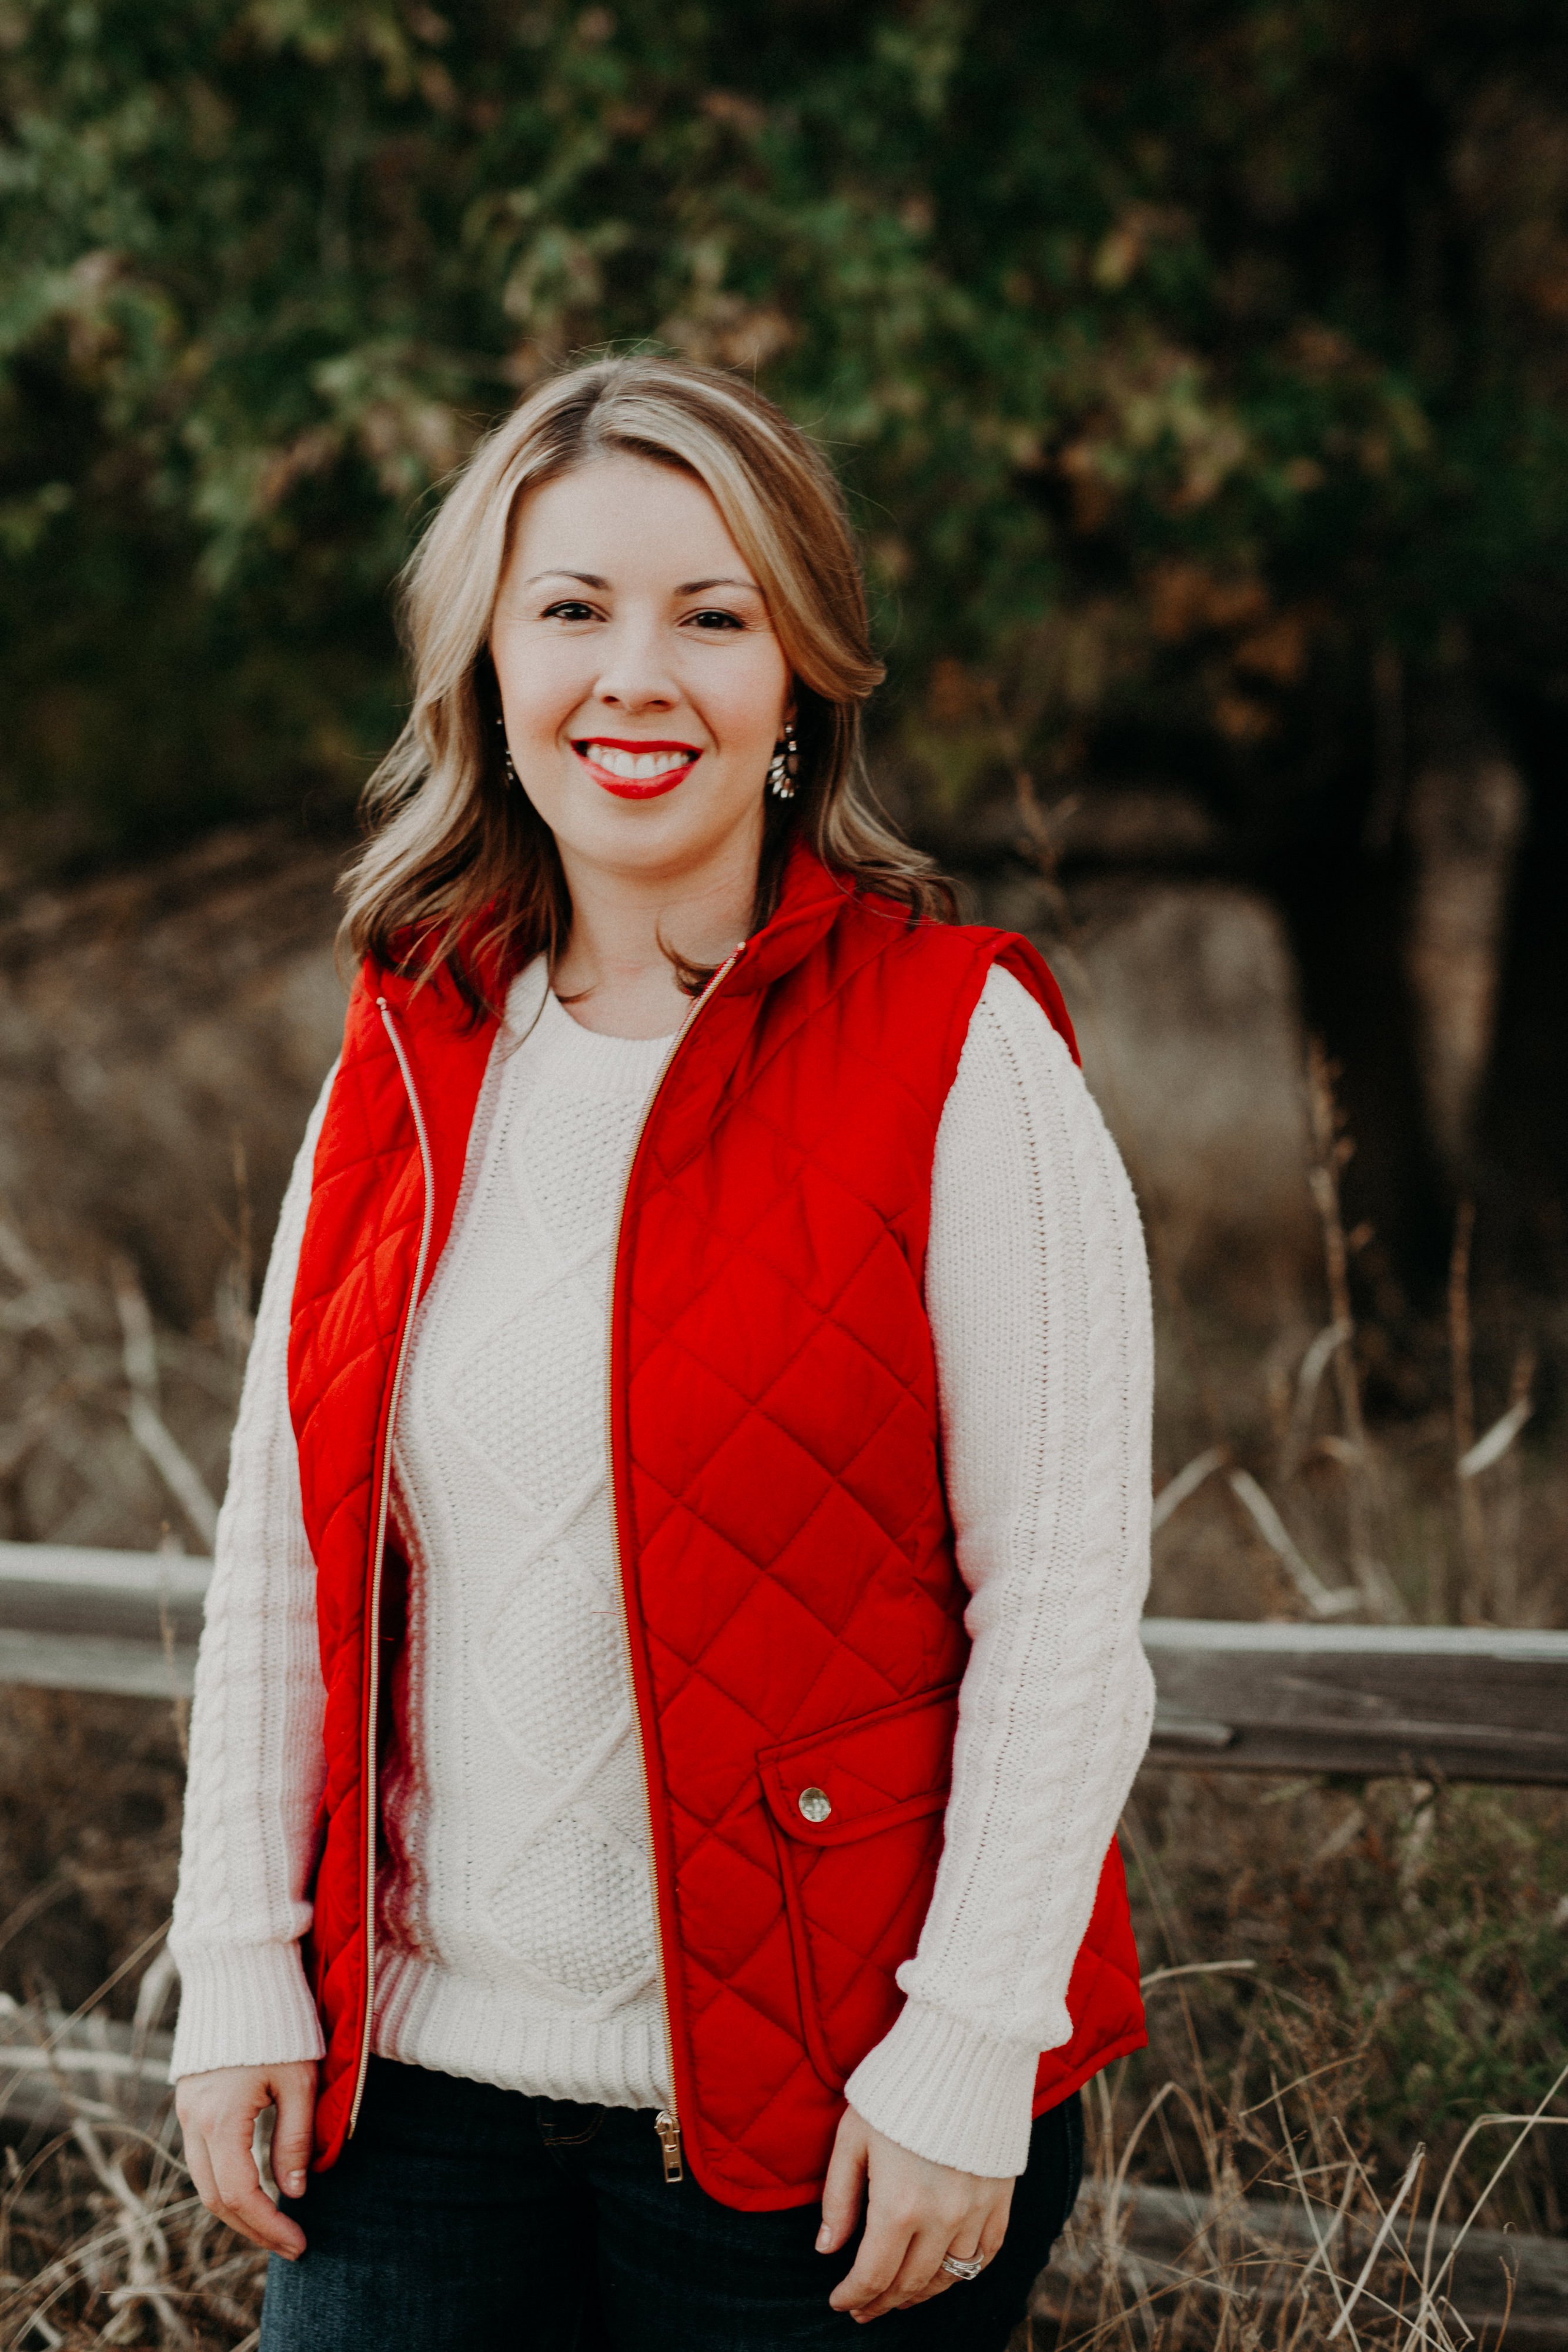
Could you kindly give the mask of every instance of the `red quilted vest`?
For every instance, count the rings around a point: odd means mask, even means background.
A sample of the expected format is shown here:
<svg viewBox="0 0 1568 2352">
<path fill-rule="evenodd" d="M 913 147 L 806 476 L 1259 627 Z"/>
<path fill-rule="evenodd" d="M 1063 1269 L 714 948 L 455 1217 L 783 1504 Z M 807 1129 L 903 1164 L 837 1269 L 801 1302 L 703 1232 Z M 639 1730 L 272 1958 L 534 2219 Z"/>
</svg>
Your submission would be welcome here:
<svg viewBox="0 0 1568 2352">
<path fill-rule="evenodd" d="M 967 1633 L 941 1474 L 934 1353 L 922 1297 L 934 1140 L 973 1009 L 993 962 L 1011 969 L 1072 1042 L 1056 983 L 1027 942 L 999 931 L 921 923 L 849 887 L 798 847 L 775 919 L 740 950 L 695 1011 L 654 1093 L 628 1178 L 615 1264 L 610 1349 L 610 1455 L 632 1677 L 645 1769 L 675 2104 L 692 2170 L 716 2199 L 747 2210 L 796 2206 L 819 2197 L 847 2074 L 898 2013 L 895 1968 L 915 1950 L 937 1864 Z M 445 976 L 423 986 L 368 972 L 350 1007 L 342 1063 L 321 1133 L 293 1312 L 289 1381 L 306 1521 L 317 1564 L 328 1760 L 308 1962 L 327 2034 L 315 2159 L 330 2165 L 352 2126 L 369 2041 L 379 1694 L 394 1637 L 382 1601 L 391 1433 L 411 1318 L 447 1238 L 495 1023 L 472 1019 Z M 1074 2034 L 1040 2063 L 1038 2110 L 1145 2039 L 1120 1854 L 1113 1843 L 1068 1995 Z"/>
</svg>

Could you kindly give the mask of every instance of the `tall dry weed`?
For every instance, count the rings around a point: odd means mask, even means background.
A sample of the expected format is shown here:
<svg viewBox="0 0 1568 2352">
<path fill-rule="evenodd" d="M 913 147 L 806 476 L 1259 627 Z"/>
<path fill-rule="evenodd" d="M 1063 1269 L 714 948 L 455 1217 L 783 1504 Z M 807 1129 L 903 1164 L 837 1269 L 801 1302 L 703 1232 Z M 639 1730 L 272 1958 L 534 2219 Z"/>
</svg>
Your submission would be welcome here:
<svg viewBox="0 0 1568 2352">
<path fill-rule="evenodd" d="M 1507 2341 L 1517 2299 L 1552 2301 L 1568 2287 L 1568 2263 L 1556 2250 L 1504 2239 L 1485 2226 L 1490 2200 L 1530 2141 L 1567 2118 L 1547 2112 L 1568 2076 L 1566 2064 L 1531 2110 L 1479 2116 L 1443 2169 L 1418 2140 L 1392 2166 L 1371 2159 L 1354 2125 L 1358 2053 L 1336 2048 L 1330 2020 L 1263 1982 L 1254 1983 L 1247 2030 L 1218 2081 L 1206 2054 L 1206 1979 L 1251 1972 L 1250 1962 L 1218 1962 L 1157 1971 L 1145 1979 L 1145 1997 L 1179 2013 L 1156 2074 L 1124 2062 L 1096 2080 L 1087 2095 L 1089 2161 L 1076 2214 L 1039 2286 L 1026 2343 L 1042 2352 L 1312 2352 L 1334 2343 L 1372 2352 L 1447 2352 Z M 1479 2189 L 1455 2198 L 1472 2148 L 1490 2149 Z M 1142 2185 L 1138 2174 L 1156 2147 L 1166 2188 Z"/>
</svg>

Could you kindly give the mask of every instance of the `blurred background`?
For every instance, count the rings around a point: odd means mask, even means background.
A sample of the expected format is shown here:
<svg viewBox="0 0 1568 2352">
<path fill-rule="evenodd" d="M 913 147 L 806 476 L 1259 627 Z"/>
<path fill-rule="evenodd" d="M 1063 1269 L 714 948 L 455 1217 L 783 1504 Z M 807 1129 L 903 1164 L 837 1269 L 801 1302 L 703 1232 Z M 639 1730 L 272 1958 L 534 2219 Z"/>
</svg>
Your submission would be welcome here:
<svg viewBox="0 0 1568 2352">
<path fill-rule="evenodd" d="M 297 958 L 330 928 L 305 877 L 330 869 L 403 695 L 387 593 L 444 475 L 517 395 L 570 354 L 641 341 L 751 373 L 831 448 L 855 499 L 891 680 L 876 714 L 877 779 L 905 823 L 1031 929 L 1052 925 L 1035 844 L 1019 857 L 1019 770 L 1047 825 L 1051 869 L 1103 967 L 1147 1174 L 1176 1207 L 1181 1252 L 1234 1265 L 1233 1234 L 1291 1227 L 1291 1097 L 1301 1024 L 1324 1038 L 1357 1149 L 1346 1192 L 1385 1305 L 1419 1311 L 1442 1293 L 1458 1200 L 1477 1199 L 1477 1269 L 1558 1298 L 1568 1283 L 1568 931 L 1560 907 L 1568 865 L 1568 26 L 1531 0 L 1019 6 L 990 0 L 754 0 L 600 7 L 207 0 L 34 5 L 1 7 L 0 543 L 4 550 L 0 850 L 16 1084 L 45 1080 L 28 1024 L 56 1040 L 73 971 L 84 1028 L 65 1092 L 86 1108 L 88 1060 L 165 1136 L 134 1059 L 171 1053 L 172 1088 L 214 1150 L 238 1119 L 264 1223 L 284 1151 L 247 1077 L 232 1098 L 171 1001 L 152 1014 L 147 954 L 200 1025 L 275 974 L 277 1120 L 293 1125 L 337 1016 Z M 100 1094 L 89 1118 L 116 1166 L 111 1226 L 185 1318 L 213 1286 L 190 1237 L 191 1162 L 152 1171 Z M 88 984 L 83 941 L 114 937 L 115 955 Z M 87 893 L 84 880 L 131 868 L 146 887 Z M 25 1157 L 5 1180 L 17 1200 L 40 1179 Z M 241 983 L 237 924 L 257 965 Z"/>
<path fill-rule="evenodd" d="M 403 708 L 390 591 L 450 468 L 521 393 L 570 356 L 647 345 L 744 371 L 827 444 L 852 497 L 889 681 L 873 715 L 874 781 L 901 824 L 962 877 L 975 913 L 1029 931 L 1058 969 L 1146 1216 L 1162 1324 L 1156 1487 L 1194 1471 L 1158 1533 L 1153 1608 L 1173 1615 L 1295 1616 L 1310 1577 L 1354 1590 L 1363 1621 L 1568 1623 L 1568 22 L 1556 0 L 724 0 L 432 6 L 373 0 L 2 0 L 0 90 L 0 1538 L 205 1550 L 276 1203 L 342 1017 L 332 892 L 362 785 Z M 1146 1945 L 1186 1965 L 1237 1950 L 1278 1970 L 1360 2070 L 1343 2113 L 1384 2158 L 1548 2084 L 1568 2030 L 1568 1815 L 1544 1795 L 1163 1777 L 1144 1785 L 1131 1816 Z M 0 1732 L 0 1905 L 37 1906 L 0 1950 L 14 1991 L 85 1995 L 167 1908 L 181 1769 L 167 1710 L 13 1692 Z M 1568 2179 L 1559 2152 L 1521 2160 L 1514 2219 L 1558 2230 Z M 1259 2021 L 1216 1991 L 1202 2029 L 1228 2065 Z M 1240 1468 L 1270 1507 L 1262 1517 L 1218 1470 Z"/>
</svg>

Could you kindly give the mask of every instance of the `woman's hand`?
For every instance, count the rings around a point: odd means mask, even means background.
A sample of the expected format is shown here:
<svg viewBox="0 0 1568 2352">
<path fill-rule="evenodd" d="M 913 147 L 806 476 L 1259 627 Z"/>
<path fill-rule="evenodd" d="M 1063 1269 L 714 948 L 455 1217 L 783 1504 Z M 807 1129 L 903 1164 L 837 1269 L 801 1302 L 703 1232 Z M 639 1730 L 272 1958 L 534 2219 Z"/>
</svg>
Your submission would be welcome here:
<svg viewBox="0 0 1568 2352">
<path fill-rule="evenodd" d="M 861 2207 L 862 2185 L 870 2183 L 866 2228 L 853 2267 L 830 2297 L 831 2306 L 862 2322 L 905 2305 L 920 2303 L 959 2283 L 939 2268 L 944 2256 L 992 2259 L 1003 2242 L 1014 2188 L 1014 2180 L 972 2175 L 915 2156 L 874 2130 L 851 2107 L 841 2120 L 824 2189 L 818 2251 L 830 2253 L 844 2244 L 852 2232 Z"/>
<path fill-rule="evenodd" d="M 176 2109 L 183 2132 L 186 2158 L 198 2195 L 210 2211 L 259 2248 L 294 2261 L 305 2249 L 305 2235 L 297 2222 L 281 2213 L 262 2187 L 254 2153 L 256 2119 L 270 2105 L 276 2112 L 271 2154 L 272 2171 L 285 2195 L 297 2197 L 304 2189 L 310 2148 L 318 2067 L 312 2061 L 215 2069 L 182 2077 L 176 2085 Z"/>
</svg>

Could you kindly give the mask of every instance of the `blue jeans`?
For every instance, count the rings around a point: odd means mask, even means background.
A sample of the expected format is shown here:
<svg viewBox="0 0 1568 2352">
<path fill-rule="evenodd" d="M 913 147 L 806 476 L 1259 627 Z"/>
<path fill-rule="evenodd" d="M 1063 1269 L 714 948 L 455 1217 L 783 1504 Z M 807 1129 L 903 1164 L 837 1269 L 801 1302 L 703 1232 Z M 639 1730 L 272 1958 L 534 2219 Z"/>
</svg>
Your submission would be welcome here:
<svg viewBox="0 0 1568 2352">
<path fill-rule="evenodd" d="M 297 2263 L 270 2263 L 259 2352 L 800 2352 L 867 2341 L 863 2328 L 829 2307 L 828 2295 L 853 2262 L 854 2243 L 832 2257 L 816 2253 L 817 2206 L 771 2213 L 736 2212 L 714 2201 L 692 2179 L 665 2183 L 651 2112 L 568 2105 L 372 2058 L 359 2126 L 338 2164 L 285 2205 L 307 2231 L 308 2250 Z M 977 2281 L 870 2323 L 878 2352 L 1001 2352 L 1025 2312 L 1030 2289 L 1076 2198 L 1082 2162 L 1082 2110 L 1077 2095 L 1038 2119 L 1002 2249 Z"/>
</svg>

